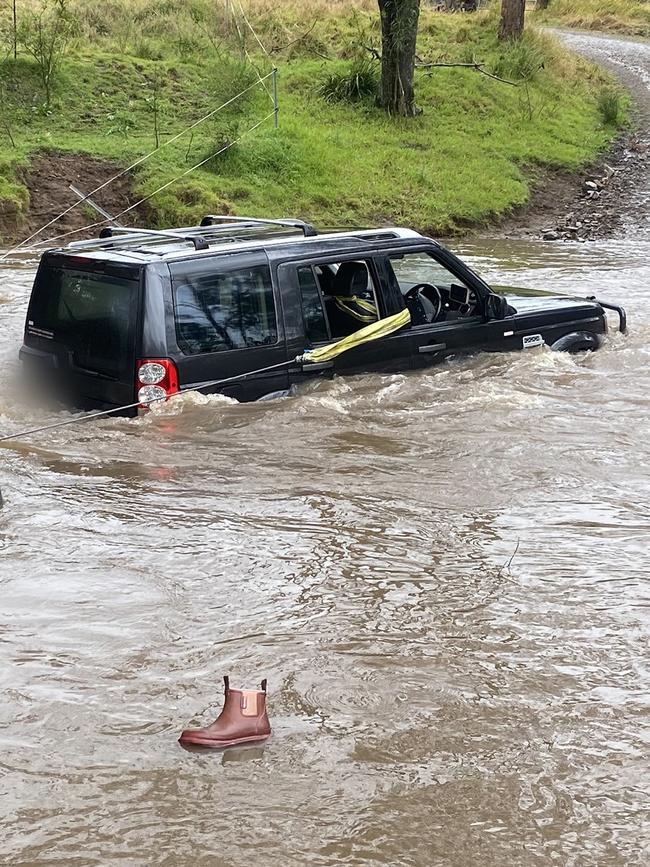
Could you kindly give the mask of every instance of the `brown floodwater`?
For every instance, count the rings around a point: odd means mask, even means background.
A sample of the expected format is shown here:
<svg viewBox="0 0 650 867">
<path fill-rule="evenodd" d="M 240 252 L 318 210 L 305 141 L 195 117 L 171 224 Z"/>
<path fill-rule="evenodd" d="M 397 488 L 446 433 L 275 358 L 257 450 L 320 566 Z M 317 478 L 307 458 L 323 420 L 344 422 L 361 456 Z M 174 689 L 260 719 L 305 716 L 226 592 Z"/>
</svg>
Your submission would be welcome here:
<svg viewBox="0 0 650 867">
<path fill-rule="evenodd" d="M 322 381 L 279 400 L 241 406 L 223 398 L 183 397 L 139 420 L 112 419 L 45 433 L 0 448 L 0 483 L 6 502 L 0 517 L 0 862 L 25 865 L 437 865 L 642 865 L 650 859 L 649 799 L 650 455 L 650 243 L 639 240 L 577 245 L 495 240 L 463 251 L 491 281 L 603 296 L 628 306 L 630 336 L 613 333 L 602 351 L 577 358 L 544 350 L 453 360 L 427 372 Z M 223 673 L 247 687 L 268 676 L 273 737 L 262 747 L 207 753 L 185 752 L 175 740 L 189 721 L 208 722 L 218 713 Z M 11 433 L 40 419 L 11 386 L 33 267 L 0 271 L 0 430 Z"/>
</svg>

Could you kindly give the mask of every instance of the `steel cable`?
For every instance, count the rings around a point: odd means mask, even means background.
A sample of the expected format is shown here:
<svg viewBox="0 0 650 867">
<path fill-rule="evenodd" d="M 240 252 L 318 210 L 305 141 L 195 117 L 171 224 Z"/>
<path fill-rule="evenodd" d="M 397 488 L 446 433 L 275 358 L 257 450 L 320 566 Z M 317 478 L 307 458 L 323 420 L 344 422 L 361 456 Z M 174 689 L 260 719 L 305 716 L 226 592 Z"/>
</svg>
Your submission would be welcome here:
<svg viewBox="0 0 650 867">
<path fill-rule="evenodd" d="M 269 73 L 262 78 L 256 70 L 258 80 L 233 97 L 160 145 L 141 157 L 126 168 L 92 190 L 26 238 L 17 245 L 0 256 L 0 261 L 4 261 L 9 256 L 17 252 L 26 252 L 30 250 L 26 245 L 42 232 L 94 195 L 115 181 L 121 178 L 155 154 L 219 112 L 261 83 L 268 94 L 264 81 L 273 76 L 273 72 Z M 48 240 L 36 243 L 46 243 L 61 237 L 66 237 L 67 233 Z M 101 225 L 106 221 L 86 227 L 91 229 L 96 225 Z"/>
<path fill-rule="evenodd" d="M 267 115 L 235 139 L 217 151 L 158 188 L 149 194 L 109 219 L 101 220 L 38 242 L 29 247 L 17 248 L 10 252 L 32 252 L 37 251 L 39 246 L 52 243 L 79 233 L 91 230 L 118 219 L 146 202 L 165 189 L 238 143 L 248 134 L 256 129 L 275 115 L 275 110 Z"/>
</svg>

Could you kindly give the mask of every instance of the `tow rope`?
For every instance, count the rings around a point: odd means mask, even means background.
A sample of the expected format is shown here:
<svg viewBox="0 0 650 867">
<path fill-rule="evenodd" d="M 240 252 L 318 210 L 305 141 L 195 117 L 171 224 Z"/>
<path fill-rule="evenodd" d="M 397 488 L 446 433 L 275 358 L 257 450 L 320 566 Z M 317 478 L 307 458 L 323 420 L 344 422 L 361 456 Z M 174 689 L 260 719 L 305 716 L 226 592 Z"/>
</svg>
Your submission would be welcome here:
<svg viewBox="0 0 650 867">
<path fill-rule="evenodd" d="M 373 323 L 377 321 L 378 315 L 376 306 L 372 303 L 353 295 L 354 296 L 333 296 L 334 302 L 337 308 L 347 315 L 352 317 L 362 322 Z"/>
<path fill-rule="evenodd" d="M 334 343 L 308 350 L 296 359 L 296 361 L 318 363 L 328 361 L 351 349 L 363 344 L 389 335 L 410 323 L 411 317 L 408 309 L 404 309 L 399 313 L 383 319 L 378 320 L 358 330 Z"/>
<path fill-rule="evenodd" d="M 0 437 L 0 442 L 17 439 L 41 432 L 89 421 L 157 402 L 170 400 L 176 397 L 190 393 L 201 393 L 203 389 L 216 387 L 297 363 L 318 363 L 330 360 L 360 345 L 386 336 L 400 329 L 410 322 L 410 312 L 406 309 L 397 314 L 377 321 L 333 343 L 313 349 L 307 350 L 302 354 L 286 361 L 241 374 L 217 380 L 210 381 L 197 386 L 147 401 L 145 405 L 142 401 L 136 401 L 129 404 L 64 420 Z"/>
</svg>

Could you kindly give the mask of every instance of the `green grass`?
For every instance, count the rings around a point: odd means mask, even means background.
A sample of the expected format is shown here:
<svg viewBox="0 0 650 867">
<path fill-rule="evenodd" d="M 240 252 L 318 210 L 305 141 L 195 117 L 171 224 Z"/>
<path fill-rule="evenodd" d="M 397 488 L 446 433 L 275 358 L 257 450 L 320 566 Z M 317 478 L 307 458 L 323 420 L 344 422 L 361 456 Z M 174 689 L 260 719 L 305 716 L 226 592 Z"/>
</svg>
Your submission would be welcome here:
<svg viewBox="0 0 650 867">
<path fill-rule="evenodd" d="M 617 32 L 632 35 L 650 36 L 650 3 L 643 0 L 552 0 L 549 7 L 544 13 L 536 13 L 533 20 L 577 28 Z"/>
<path fill-rule="evenodd" d="M 299 5 L 254 1 L 248 13 L 279 68 L 280 126 L 276 131 L 270 120 L 250 135 L 245 131 L 273 109 L 268 96 L 260 86 L 226 111 L 150 158 L 136 173 L 136 194 L 148 194 L 243 133 L 242 141 L 151 200 L 158 224 L 195 222 L 204 212 L 248 213 L 263 216 L 295 215 L 327 225 L 405 223 L 442 234 L 468 224 L 485 223 L 527 200 L 529 170 L 539 165 L 575 169 L 589 162 L 611 139 L 626 107 L 614 119 L 601 110 L 612 83 L 596 68 L 564 52 L 552 38 L 528 31 L 521 45 L 502 47 L 496 41 L 496 20 L 491 14 L 441 15 L 422 9 L 418 56 L 444 62 L 480 62 L 488 70 L 519 83 L 515 87 L 466 68 L 437 68 L 417 73 L 417 102 L 422 114 L 412 120 L 390 119 L 374 106 L 371 75 L 353 100 L 323 98 L 323 84 L 344 79 L 363 53 L 359 44 L 379 46 L 379 25 L 374 2 L 342 3 L 307 0 Z M 206 0 L 108 0 L 104 5 L 78 0 L 74 10 L 81 32 L 62 67 L 51 108 L 47 112 L 34 66 L 25 56 L 0 66 L 0 85 L 5 92 L 4 111 L 16 148 L 0 126 L 0 197 L 23 212 L 28 202 L 15 169 L 39 149 L 52 148 L 110 159 L 125 165 L 154 147 L 153 96 L 157 97 L 163 142 L 255 79 L 243 47 L 264 74 L 272 65 L 240 20 L 241 38 Z"/>
</svg>

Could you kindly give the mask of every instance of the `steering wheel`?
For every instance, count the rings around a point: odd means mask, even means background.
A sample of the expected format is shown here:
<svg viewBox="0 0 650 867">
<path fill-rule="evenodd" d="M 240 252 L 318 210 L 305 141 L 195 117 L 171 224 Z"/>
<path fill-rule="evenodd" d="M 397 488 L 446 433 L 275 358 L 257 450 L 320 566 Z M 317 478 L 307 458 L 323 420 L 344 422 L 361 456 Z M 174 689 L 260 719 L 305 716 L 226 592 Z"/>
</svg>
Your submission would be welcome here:
<svg viewBox="0 0 650 867">
<path fill-rule="evenodd" d="M 404 297 L 410 300 L 416 300 L 421 295 L 434 306 L 435 311 L 429 322 L 435 322 L 441 314 L 443 306 L 442 296 L 439 289 L 433 284 L 423 282 L 415 285 L 406 292 Z M 424 293 L 424 289 L 430 291 L 433 298 Z"/>
</svg>

